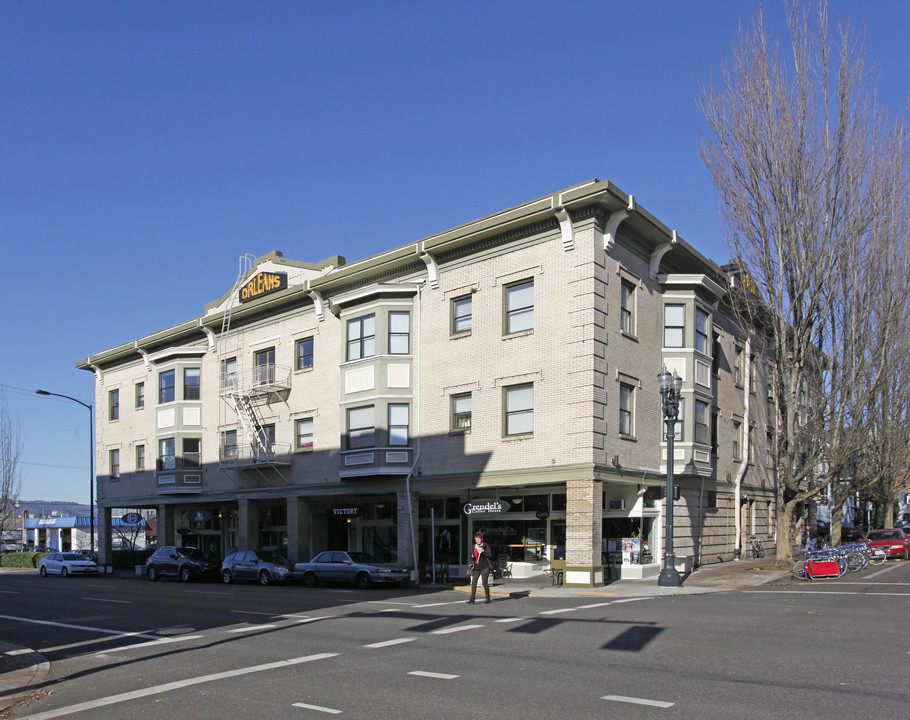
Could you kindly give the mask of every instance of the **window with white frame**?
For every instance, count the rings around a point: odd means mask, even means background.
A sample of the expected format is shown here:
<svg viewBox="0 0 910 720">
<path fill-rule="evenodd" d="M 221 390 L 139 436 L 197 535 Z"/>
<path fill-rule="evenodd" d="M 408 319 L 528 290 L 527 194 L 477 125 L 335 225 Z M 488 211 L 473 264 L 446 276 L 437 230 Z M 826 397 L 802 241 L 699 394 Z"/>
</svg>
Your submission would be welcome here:
<svg viewBox="0 0 910 720">
<path fill-rule="evenodd" d="M 709 417 L 709 410 L 708 403 L 701 400 L 695 400 L 694 407 L 694 423 L 695 433 L 694 442 L 706 445 L 710 442 L 709 425 L 708 427 Z"/>
<path fill-rule="evenodd" d="M 172 437 L 170 438 L 163 438 L 159 440 L 158 466 L 158 470 L 172 470 L 176 469 L 176 439 Z"/>
<path fill-rule="evenodd" d="M 533 433 L 534 425 L 534 393 L 533 384 L 524 384 L 504 388 L 505 415 L 505 432 L 507 436 Z"/>
<path fill-rule="evenodd" d="M 116 479 L 120 477 L 120 449 L 113 449 L 109 451 L 110 475 L 111 479 Z"/>
<path fill-rule="evenodd" d="M 224 432 L 222 436 L 222 457 L 226 460 L 236 459 L 238 454 L 237 437 L 237 430 L 230 430 Z"/>
<path fill-rule="evenodd" d="M 709 329 L 708 324 L 709 314 L 700 308 L 696 308 L 695 315 L 695 349 L 703 353 L 708 354 Z"/>
<path fill-rule="evenodd" d="M 685 306 L 681 304 L 667 304 L 664 308 L 664 347 L 684 347 L 685 323 Z"/>
<path fill-rule="evenodd" d="M 409 434 L 409 406 L 406 404 L 388 404 L 388 411 L 389 446 L 407 446 Z"/>
<path fill-rule="evenodd" d="M 685 398 L 681 397 L 678 400 L 678 410 L 677 419 L 674 428 L 674 442 L 683 442 L 685 437 L 684 430 L 685 408 Z"/>
<path fill-rule="evenodd" d="M 201 372 L 200 368 L 184 368 L 184 400 L 200 400 L 200 384 Z"/>
<path fill-rule="evenodd" d="M 175 401 L 175 370 L 171 369 L 159 373 L 159 396 L 158 400 L 159 404 L 163 404 Z"/>
<path fill-rule="evenodd" d="M 452 396 L 452 419 L 451 430 L 465 430 L 471 428 L 472 412 L 472 397 L 470 393 L 465 393 Z"/>
<path fill-rule="evenodd" d="M 183 438 L 182 443 L 182 464 L 183 468 L 192 469 L 197 469 L 201 467 L 201 438 Z"/>
<path fill-rule="evenodd" d="M 622 331 L 630 335 L 634 335 L 635 331 L 635 285 L 629 281 L 623 280 L 621 283 L 620 294 L 620 326 Z"/>
<path fill-rule="evenodd" d="M 146 455 L 146 449 L 144 444 L 140 444 L 135 447 L 135 451 L 136 471 L 145 471 Z"/>
<path fill-rule="evenodd" d="M 346 357 L 348 361 L 375 356 L 375 315 L 371 314 L 353 319 L 347 321 L 347 352 Z"/>
<path fill-rule="evenodd" d="M 347 414 L 348 418 L 348 449 L 355 449 L 375 447 L 375 415 L 374 406 L 369 406 L 349 409 Z"/>
<path fill-rule="evenodd" d="M 516 284 L 505 286 L 505 333 L 509 334 L 534 329 L 534 280 L 528 280 Z"/>
<path fill-rule="evenodd" d="M 109 392 L 109 420 L 114 421 L 119 419 L 119 390 L 116 389 Z"/>
<path fill-rule="evenodd" d="M 388 342 L 389 354 L 406 354 L 410 353 L 409 344 L 410 318 L 410 313 L 406 311 L 390 311 L 388 315 L 389 325 L 389 333 Z"/>
<path fill-rule="evenodd" d="M 619 407 L 619 431 L 621 435 L 634 436 L 634 386 L 626 383 L 621 383 L 619 388 L 620 392 Z"/>
<path fill-rule="evenodd" d="M 135 408 L 138 409 L 144 408 L 145 404 L 145 382 L 141 382 L 135 384 Z"/>
<path fill-rule="evenodd" d="M 463 297 L 457 298 L 452 301 L 452 334 L 464 333 L 472 330 L 472 305 L 473 295 L 468 295 Z"/>
<path fill-rule="evenodd" d="M 254 352 L 254 370 L 255 374 L 254 385 L 271 385 L 275 383 L 276 377 L 276 354 L 274 346 Z"/>
<path fill-rule="evenodd" d="M 302 418 L 295 421 L 296 448 L 299 450 L 312 450 L 314 442 L 314 422 L 313 418 Z"/>
<path fill-rule="evenodd" d="M 295 366 L 297 370 L 312 369 L 314 366 L 314 338 L 308 337 L 297 341 L 295 348 L 296 365 Z"/>
</svg>

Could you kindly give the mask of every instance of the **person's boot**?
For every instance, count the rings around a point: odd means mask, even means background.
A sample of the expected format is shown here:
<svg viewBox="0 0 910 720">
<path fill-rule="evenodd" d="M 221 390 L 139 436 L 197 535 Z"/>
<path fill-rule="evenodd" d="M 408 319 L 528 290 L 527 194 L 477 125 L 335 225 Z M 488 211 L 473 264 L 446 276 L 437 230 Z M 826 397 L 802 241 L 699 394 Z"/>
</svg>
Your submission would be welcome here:
<svg viewBox="0 0 910 720">
<path fill-rule="evenodd" d="M 486 589 L 485 590 L 485 596 L 486 596 L 485 600 L 485 604 L 490 604 L 491 602 L 490 590 L 488 588 Z"/>
<path fill-rule="evenodd" d="M 475 594 L 476 593 L 472 592 L 470 598 L 467 602 L 467 604 L 474 604 L 475 602 Z"/>
</svg>

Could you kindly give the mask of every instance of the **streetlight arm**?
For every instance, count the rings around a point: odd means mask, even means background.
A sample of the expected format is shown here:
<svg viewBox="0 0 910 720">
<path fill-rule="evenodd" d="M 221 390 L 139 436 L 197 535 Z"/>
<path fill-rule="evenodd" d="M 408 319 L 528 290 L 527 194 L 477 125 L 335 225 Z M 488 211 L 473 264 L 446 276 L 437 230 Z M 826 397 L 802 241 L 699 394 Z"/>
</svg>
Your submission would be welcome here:
<svg viewBox="0 0 910 720">
<path fill-rule="evenodd" d="M 40 395 L 61 397 L 62 398 L 70 400 L 77 403 L 90 410 L 92 409 L 92 405 L 83 402 L 75 398 L 69 396 L 51 392 L 44 389 L 39 389 L 34 392 Z"/>
</svg>

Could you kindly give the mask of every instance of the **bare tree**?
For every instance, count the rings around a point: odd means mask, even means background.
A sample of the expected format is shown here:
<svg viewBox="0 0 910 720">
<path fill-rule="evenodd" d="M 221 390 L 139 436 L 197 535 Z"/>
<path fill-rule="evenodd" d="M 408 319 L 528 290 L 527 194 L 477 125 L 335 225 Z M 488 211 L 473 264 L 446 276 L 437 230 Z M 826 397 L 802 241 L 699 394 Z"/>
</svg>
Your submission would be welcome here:
<svg viewBox="0 0 910 720">
<path fill-rule="evenodd" d="M 718 81 L 702 86 L 698 102 L 713 135 L 701 141 L 701 153 L 719 194 L 728 247 L 749 280 L 751 292 L 733 293 L 732 300 L 747 326 L 762 325 L 769 336 L 776 412 L 777 490 L 777 559 L 791 561 L 796 521 L 806 501 L 836 487 L 868 445 L 870 411 L 891 412 L 883 398 L 888 382 L 889 344 L 908 329 L 897 321 L 908 300 L 906 252 L 886 252 L 903 244 L 907 191 L 907 147 L 903 119 L 888 117 L 877 100 L 875 71 L 865 63 L 863 36 L 844 19 L 834 37 L 829 32 L 826 4 L 793 3 L 788 14 L 789 59 L 766 27 L 760 5 L 750 26 L 742 30 Z M 888 263 L 896 256 L 904 263 L 895 268 Z"/>
<path fill-rule="evenodd" d="M 15 529 L 15 511 L 21 487 L 21 464 L 22 446 L 19 428 L 18 418 L 14 416 L 9 407 L 4 393 L 0 389 L 0 539 L 4 538 L 5 534 Z"/>
</svg>

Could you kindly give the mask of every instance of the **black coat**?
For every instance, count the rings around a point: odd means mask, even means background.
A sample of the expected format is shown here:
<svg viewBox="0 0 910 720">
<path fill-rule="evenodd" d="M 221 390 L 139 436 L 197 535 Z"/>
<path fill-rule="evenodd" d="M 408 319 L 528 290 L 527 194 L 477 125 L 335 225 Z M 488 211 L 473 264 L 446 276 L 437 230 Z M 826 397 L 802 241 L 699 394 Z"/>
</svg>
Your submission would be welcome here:
<svg viewBox="0 0 910 720">
<path fill-rule="evenodd" d="M 487 569 L 493 570 L 493 559 L 490 547 L 484 542 L 479 545 L 484 549 L 475 565 L 475 570 L 480 571 Z M 472 543 L 469 559 L 469 562 L 474 562 L 474 548 L 476 547 L 476 543 Z"/>
</svg>

